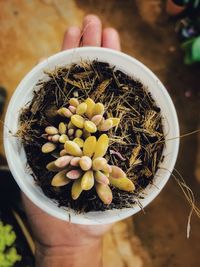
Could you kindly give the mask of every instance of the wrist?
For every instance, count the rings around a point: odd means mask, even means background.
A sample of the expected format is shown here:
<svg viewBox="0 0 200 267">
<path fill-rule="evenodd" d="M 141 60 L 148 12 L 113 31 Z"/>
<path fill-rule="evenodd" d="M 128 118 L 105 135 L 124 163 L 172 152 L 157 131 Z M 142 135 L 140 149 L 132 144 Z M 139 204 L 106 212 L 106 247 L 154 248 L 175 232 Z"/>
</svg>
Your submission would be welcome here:
<svg viewBox="0 0 200 267">
<path fill-rule="evenodd" d="M 57 267 L 86 267 L 91 266 L 91 262 L 93 266 L 98 267 L 102 267 L 102 239 L 98 239 L 93 242 L 89 244 L 82 246 L 76 246 L 72 247 L 68 246 L 62 246 L 48 247 L 38 244 L 36 244 L 36 256 L 35 254 L 36 262 L 36 267 L 52 267 L 50 266 Z"/>
</svg>

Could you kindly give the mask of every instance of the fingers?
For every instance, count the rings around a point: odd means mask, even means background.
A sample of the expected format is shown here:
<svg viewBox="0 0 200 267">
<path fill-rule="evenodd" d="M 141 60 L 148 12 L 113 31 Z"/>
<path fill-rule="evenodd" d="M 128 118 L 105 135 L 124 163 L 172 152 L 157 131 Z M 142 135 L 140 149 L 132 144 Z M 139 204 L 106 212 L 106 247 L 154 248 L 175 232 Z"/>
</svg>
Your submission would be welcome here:
<svg viewBox="0 0 200 267">
<path fill-rule="evenodd" d="M 71 26 L 73 27 L 71 27 L 65 32 L 63 40 L 62 49 L 62 50 L 66 50 L 67 49 L 79 47 L 81 36 L 81 31 L 79 27 Z"/>
<path fill-rule="evenodd" d="M 118 32 L 113 28 L 106 28 L 103 30 L 102 43 L 102 47 L 104 47 L 120 51 L 121 49 L 120 40 Z"/>
<path fill-rule="evenodd" d="M 82 42 L 83 46 L 101 46 L 102 38 L 102 25 L 101 21 L 97 16 L 93 15 L 88 15 L 84 18 L 83 23 L 83 33 Z"/>
<path fill-rule="evenodd" d="M 102 25 L 101 21 L 98 16 L 92 15 L 88 15 L 84 18 L 83 23 L 83 29 L 82 34 L 79 27 L 70 27 L 66 32 L 64 36 L 62 48 L 62 50 L 79 47 L 81 38 L 82 36 L 82 45 L 85 46 L 100 46 L 116 50 L 121 50 L 119 34 L 118 33 L 114 28 L 105 28 L 102 33 Z"/>
</svg>

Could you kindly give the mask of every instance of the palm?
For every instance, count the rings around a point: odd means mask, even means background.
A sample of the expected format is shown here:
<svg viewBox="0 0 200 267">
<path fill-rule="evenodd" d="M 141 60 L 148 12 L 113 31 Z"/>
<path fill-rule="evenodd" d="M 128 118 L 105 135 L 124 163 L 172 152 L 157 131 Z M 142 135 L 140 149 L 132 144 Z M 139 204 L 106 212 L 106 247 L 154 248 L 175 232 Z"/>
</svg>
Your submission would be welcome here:
<svg viewBox="0 0 200 267">
<path fill-rule="evenodd" d="M 43 245 L 48 246 L 63 246 L 68 245 L 73 246 L 80 245 L 84 245 L 92 239 L 98 236 L 102 235 L 109 229 L 110 225 L 105 225 L 100 227 L 98 226 L 85 226 L 73 224 L 57 219 L 49 215 L 40 209 L 36 206 L 23 194 L 22 196 L 25 207 L 26 212 L 28 216 L 36 241 L 37 241 Z"/>
</svg>

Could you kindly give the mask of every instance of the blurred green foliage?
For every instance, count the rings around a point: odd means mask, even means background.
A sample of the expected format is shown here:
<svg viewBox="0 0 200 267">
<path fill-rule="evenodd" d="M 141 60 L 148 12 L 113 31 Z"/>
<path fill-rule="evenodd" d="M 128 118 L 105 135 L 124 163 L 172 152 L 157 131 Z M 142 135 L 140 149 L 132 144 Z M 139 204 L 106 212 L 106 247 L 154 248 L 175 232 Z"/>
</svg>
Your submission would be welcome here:
<svg viewBox="0 0 200 267">
<path fill-rule="evenodd" d="M 16 262 L 21 260 L 21 256 L 19 255 L 18 254 L 16 249 L 14 246 L 14 244 L 16 239 L 16 235 L 11 225 L 3 225 L 3 223 L 4 222 L 0 221 L 0 267 L 13 267 Z"/>
</svg>

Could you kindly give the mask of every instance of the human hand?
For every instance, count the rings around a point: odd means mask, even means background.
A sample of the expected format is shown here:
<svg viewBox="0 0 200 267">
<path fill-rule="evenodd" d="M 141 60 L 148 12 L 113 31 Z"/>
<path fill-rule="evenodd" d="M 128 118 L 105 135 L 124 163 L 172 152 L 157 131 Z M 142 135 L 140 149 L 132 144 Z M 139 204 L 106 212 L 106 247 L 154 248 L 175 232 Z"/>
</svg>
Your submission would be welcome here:
<svg viewBox="0 0 200 267">
<path fill-rule="evenodd" d="M 92 226 L 85 226 L 72 224 L 55 218 L 49 215 L 37 207 L 22 193 L 22 197 L 25 208 L 36 243 L 36 266 L 49 267 L 49 266 L 56 267 L 56 266 L 63 267 L 65 266 L 70 267 L 80 267 L 91 266 L 98 267 L 102 266 L 101 259 L 101 240 L 103 235 L 110 227 L 110 225 Z M 116 30 L 112 28 L 108 28 L 102 29 L 102 25 L 100 20 L 97 16 L 89 15 L 84 18 L 82 30 L 78 27 L 71 27 L 65 32 L 62 48 L 64 50 L 81 46 L 100 46 L 118 50 L 120 50 L 120 43 L 119 36 Z"/>
</svg>

